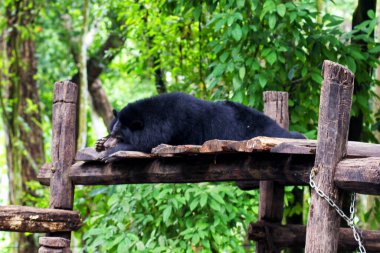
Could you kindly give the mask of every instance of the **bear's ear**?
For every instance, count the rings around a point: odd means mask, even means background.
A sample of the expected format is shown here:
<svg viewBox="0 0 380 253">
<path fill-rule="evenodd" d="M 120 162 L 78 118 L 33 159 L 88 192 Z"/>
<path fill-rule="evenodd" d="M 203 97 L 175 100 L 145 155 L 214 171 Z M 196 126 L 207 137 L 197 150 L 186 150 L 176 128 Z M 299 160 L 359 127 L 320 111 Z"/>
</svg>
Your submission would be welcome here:
<svg viewBox="0 0 380 253">
<path fill-rule="evenodd" d="M 129 127 L 132 131 L 141 130 L 143 129 L 144 125 L 142 121 L 140 120 L 134 120 L 130 125 L 130 127 Z"/>
<path fill-rule="evenodd" d="M 118 113 L 116 109 L 113 109 L 113 114 L 116 119 L 117 117 L 117 115 Z"/>
</svg>

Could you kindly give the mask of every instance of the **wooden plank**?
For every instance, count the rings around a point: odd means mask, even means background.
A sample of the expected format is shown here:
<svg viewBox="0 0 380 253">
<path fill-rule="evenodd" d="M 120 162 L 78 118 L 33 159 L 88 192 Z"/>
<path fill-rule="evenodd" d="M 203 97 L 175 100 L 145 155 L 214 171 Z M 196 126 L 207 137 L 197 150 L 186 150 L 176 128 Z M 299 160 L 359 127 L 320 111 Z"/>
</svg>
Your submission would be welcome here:
<svg viewBox="0 0 380 253">
<path fill-rule="evenodd" d="M 291 224 L 285 225 L 262 222 L 258 222 L 250 225 L 248 235 L 250 240 L 260 241 L 267 240 L 268 236 L 272 242 L 271 244 L 277 249 L 291 248 L 296 247 L 304 247 L 306 235 L 306 226 L 302 225 L 297 225 Z M 369 252 L 380 252 L 380 231 L 366 230 L 362 230 L 361 233 L 363 239 L 363 243 L 368 253 Z M 353 251 L 357 250 L 357 243 L 353 236 L 352 230 L 349 228 L 339 228 L 339 237 L 338 246 L 339 250 L 344 250 Z"/>
<path fill-rule="evenodd" d="M 260 181 L 259 186 L 260 190 L 259 199 L 259 210 L 258 215 L 259 220 L 275 222 L 280 224 L 283 216 L 284 196 L 284 186 L 275 181 Z M 288 93 L 284 92 L 276 92 L 268 91 L 264 93 L 264 113 L 275 121 L 283 128 L 288 130 L 289 126 L 288 105 Z M 267 241 L 259 241 L 256 245 L 256 252 L 261 253 L 270 252 L 274 252 L 267 243 Z M 257 147 L 259 145 L 253 145 L 253 147 Z"/>
<path fill-rule="evenodd" d="M 290 154 L 315 154 L 317 140 L 288 139 L 282 138 L 266 137 L 260 136 L 262 137 L 256 137 L 249 140 L 241 141 L 219 140 L 211 140 L 206 142 L 202 145 L 181 145 L 175 146 L 164 144 L 162 144 L 153 149 L 151 154 L 134 151 L 120 151 L 113 154 L 112 156 L 117 160 L 141 158 L 163 157 L 167 157 L 171 155 L 188 155 L 208 153 L 210 154 L 231 153 L 235 153 L 240 152 L 244 153 L 259 152 L 266 152 Z M 353 158 L 364 157 L 380 157 L 380 144 L 356 142 L 349 141 L 348 144 L 347 157 Z M 80 161 L 99 161 L 103 153 L 102 152 L 98 152 L 93 148 L 87 147 L 77 152 L 75 160 Z M 45 167 L 49 165 L 44 165 Z"/>
<path fill-rule="evenodd" d="M 98 152 L 93 148 L 91 148 L 87 147 L 77 152 L 76 155 L 75 160 L 78 161 L 100 161 L 103 156 L 104 152 Z M 114 153 L 110 156 L 110 160 L 114 160 L 129 159 L 129 158 L 136 159 L 148 158 L 157 157 L 153 154 L 149 154 L 141 152 L 135 151 L 119 151 Z"/>
<path fill-rule="evenodd" d="M 173 146 L 165 144 L 162 144 L 152 150 L 153 154 L 161 155 L 166 154 L 186 154 L 209 153 L 224 153 L 249 152 L 247 153 L 256 152 L 268 152 L 294 154 L 315 154 L 317 142 L 316 140 L 291 139 L 268 137 L 260 136 L 262 137 L 256 137 L 249 140 L 242 141 L 222 140 L 211 140 L 206 142 L 202 145 L 185 145 Z M 380 144 L 376 144 L 350 141 L 348 143 L 347 157 L 357 158 L 362 157 L 380 157 Z M 79 157 L 77 160 L 97 160 L 95 159 L 83 159 Z M 89 152 L 95 152 L 94 149 Z"/>
<path fill-rule="evenodd" d="M 317 170 L 317 174 L 314 180 L 317 186 L 332 199 L 340 208 L 342 204 L 342 193 L 334 184 L 334 178 L 335 168 L 339 161 L 347 154 L 347 141 L 353 88 L 354 84 L 354 74 L 346 68 L 330 61 L 324 61 L 322 73 L 324 78 L 321 92 L 318 131 L 318 140 L 315 164 Z M 319 197 L 315 191 L 312 191 L 308 219 L 305 252 L 320 252 L 333 253 L 337 252 L 339 235 L 340 216 L 324 199 Z"/>
<path fill-rule="evenodd" d="M 186 154 L 199 153 L 199 151 L 201 147 L 200 145 L 181 145 L 175 146 L 164 144 L 162 144 L 152 149 L 151 153 L 154 154 L 160 155 L 167 154 Z"/>
<path fill-rule="evenodd" d="M 47 209 L 22 206 L 0 206 L 0 230 L 3 231 L 28 232 L 38 233 L 51 232 L 66 232 L 74 230 L 78 230 L 81 226 L 82 222 L 78 212 L 74 211 L 54 209 Z"/>
</svg>

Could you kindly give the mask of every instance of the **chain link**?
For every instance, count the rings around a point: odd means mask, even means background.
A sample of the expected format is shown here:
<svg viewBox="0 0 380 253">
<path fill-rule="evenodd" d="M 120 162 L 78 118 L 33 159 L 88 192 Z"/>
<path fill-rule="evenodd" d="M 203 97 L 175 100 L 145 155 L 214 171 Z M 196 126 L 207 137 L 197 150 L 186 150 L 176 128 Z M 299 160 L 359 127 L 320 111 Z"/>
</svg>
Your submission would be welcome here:
<svg viewBox="0 0 380 253">
<path fill-rule="evenodd" d="M 334 208 L 339 215 L 347 222 L 348 226 L 352 229 L 354 238 L 357 241 L 359 250 L 360 253 L 366 253 L 366 250 L 362 243 L 362 241 L 359 232 L 354 223 L 355 213 L 355 209 L 356 195 L 354 191 L 351 195 L 350 216 L 350 217 L 347 216 L 340 207 L 336 205 L 334 201 L 321 190 L 316 184 L 314 180 L 314 178 L 316 175 L 318 171 L 317 172 L 317 167 L 313 167 L 310 174 L 309 181 L 310 186 L 315 190 L 317 194 L 328 202 L 330 206 Z"/>
</svg>

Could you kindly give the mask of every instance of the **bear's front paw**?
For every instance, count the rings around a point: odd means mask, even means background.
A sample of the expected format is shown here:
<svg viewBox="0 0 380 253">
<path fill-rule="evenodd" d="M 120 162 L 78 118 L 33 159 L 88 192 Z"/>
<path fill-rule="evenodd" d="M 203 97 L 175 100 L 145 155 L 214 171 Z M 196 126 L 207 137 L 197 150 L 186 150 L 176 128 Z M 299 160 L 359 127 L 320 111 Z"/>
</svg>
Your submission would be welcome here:
<svg viewBox="0 0 380 253">
<path fill-rule="evenodd" d="M 101 138 L 96 141 L 95 146 L 95 150 L 98 152 L 104 151 L 106 149 L 104 145 L 104 143 L 108 140 L 109 136 L 109 135 L 105 137 L 103 137 Z"/>
</svg>

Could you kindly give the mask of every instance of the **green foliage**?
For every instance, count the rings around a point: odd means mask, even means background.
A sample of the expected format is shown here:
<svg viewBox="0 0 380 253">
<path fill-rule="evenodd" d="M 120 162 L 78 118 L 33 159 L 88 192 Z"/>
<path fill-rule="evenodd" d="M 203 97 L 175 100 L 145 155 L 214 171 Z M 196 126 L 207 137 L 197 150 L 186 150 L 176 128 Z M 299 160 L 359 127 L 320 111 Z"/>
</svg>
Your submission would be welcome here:
<svg viewBox="0 0 380 253">
<path fill-rule="evenodd" d="M 258 205 L 256 191 L 241 191 L 234 185 L 224 183 L 218 184 L 210 184 L 202 183 L 200 184 L 150 185 L 103 187 L 98 187 L 92 190 L 88 195 L 91 199 L 91 203 L 96 203 L 96 209 L 92 210 L 91 214 L 86 220 L 85 249 L 91 252 L 121 252 L 132 251 L 177 252 L 197 252 L 222 251 L 245 252 L 242 244 L 247 232 L 248 224 L 257 218 Z M 87 206 L 89 202 L 88 197 L 79 197 L 76 201 Z M 106 200 L 105 195 L 111 197 Z"/>
</svg>

